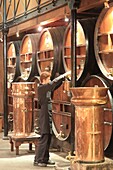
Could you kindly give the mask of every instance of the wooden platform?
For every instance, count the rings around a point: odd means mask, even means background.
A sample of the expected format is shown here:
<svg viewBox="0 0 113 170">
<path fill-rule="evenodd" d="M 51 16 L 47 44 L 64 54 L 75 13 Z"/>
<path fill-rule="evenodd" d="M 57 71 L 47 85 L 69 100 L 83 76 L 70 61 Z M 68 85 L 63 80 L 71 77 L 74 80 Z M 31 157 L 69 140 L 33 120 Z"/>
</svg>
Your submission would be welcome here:
<svg viewBox="0 0 113 170">
<path fill-rule="evenodd" d="M 11 135 L 10 134 L 9 139 L 11 146 L 11 151 L 14 151 L 14 145 L 16 149 L 16 155 L 19 155 L 19 147 L 20 145 L 25 143 L 29 143 L 29 150 L 32 150 L 32 144 L 36 145 L 35 146 L 35 150 L 38 144 L 38 140 L 40 136 L 41 135 L 31 135 L 26 137 L 24 136 L 15 136 Z"/>
</svg>

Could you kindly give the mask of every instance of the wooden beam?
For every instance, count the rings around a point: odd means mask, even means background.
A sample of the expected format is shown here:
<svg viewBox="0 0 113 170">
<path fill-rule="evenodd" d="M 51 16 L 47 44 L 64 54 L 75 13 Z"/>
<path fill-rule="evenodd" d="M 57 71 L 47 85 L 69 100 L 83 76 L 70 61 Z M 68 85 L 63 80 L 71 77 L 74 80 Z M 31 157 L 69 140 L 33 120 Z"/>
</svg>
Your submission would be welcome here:
<svg viewBox="0 0 113 170">
<path fill-rule="evenodd" d="M 40 26 L 40 24 L 44 26 L 56 21 L 58 21 L 65 17 L 65 15 L 64 11 L 66 10 L 66 13 L 69 14 L 70 14 L 70 10 L 68 6 L 68 5 L 61 7 L 46 13 L 37 17 L 27 21 L 18 25 L 14 25 L 16 26 L 10 28 L 9 30 L 8 37 L 14 35 L 16 33 L 17 29 L 16 27 L 18 27 L 18 30 L 21 32 L 27 31 L 31 29 L 36 28 L 39 24 Z"/>
<path fill-rule="evenodd" d="M 102 6 L 104 4 L 105 0 L 85 0 L 87 1 L 82 0 L 81 3 L 80 7 L 77 11 L 77 13 L 80 13 L 85 11 L 90 10 L 94 8 L 96 8 Z M 109 1 L 110 0 L 108 0 L 108 1 Z"/>
</svg>

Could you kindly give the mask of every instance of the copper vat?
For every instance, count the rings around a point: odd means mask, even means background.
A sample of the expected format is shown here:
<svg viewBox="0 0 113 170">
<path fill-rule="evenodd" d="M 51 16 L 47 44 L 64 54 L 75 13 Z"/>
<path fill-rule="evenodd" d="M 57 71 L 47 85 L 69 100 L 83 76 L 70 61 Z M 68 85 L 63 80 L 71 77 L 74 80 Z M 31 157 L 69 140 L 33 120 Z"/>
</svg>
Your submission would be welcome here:
<svg viewBox="0 0 113 170">
<path fill-rule="evenodd" d="M 103 162 L 104 160 L 104 142 L 103 138 L 104 128 L 104 123 L 103 116 L 104 114 L 103 105 L 107 103 L 107 92 L 108 88 L 102 87 L 81 87 L 77 88 L 70 88 L 73 96 L 71 100 L 71 101 L 75 106 L 75 144 L 76 156 L 77 160 L 81 162 L 88 163 Z"/>
<path fill-rule="evenodd" d="M 112 93 L 110 89 L 110 88 L 109 89 L 107 93 L 108 99 L 108 101 L 106 105 L 104 105 L 104 153 L 108 152 L 108 150 L 111 150 L 112 135 L 113 127 L 113 123 L 112 125 L 113 119 L 113 104 L 112 104 L 113 102 Z M 103 78 L 103 77 L 95 75 L 92 75 L 90 76 L 84 80 L 83 84 L 82 82 L 82 87 L 94 87 L 95 85 L 99 87 L 105 87 L 110 87 L 110 84 L 110 83 Z"/>
<path fill-rule="evenodd" d="M 13 104 L 13 127 L 14 135 L 17 136 L 28 136 L 32 132 L 33 126 L 33 103 L 34 93 L 35 83 L 33 82 L 20 82 L 16 83 L 12 83 L 12 88 Z"/>
</svg>

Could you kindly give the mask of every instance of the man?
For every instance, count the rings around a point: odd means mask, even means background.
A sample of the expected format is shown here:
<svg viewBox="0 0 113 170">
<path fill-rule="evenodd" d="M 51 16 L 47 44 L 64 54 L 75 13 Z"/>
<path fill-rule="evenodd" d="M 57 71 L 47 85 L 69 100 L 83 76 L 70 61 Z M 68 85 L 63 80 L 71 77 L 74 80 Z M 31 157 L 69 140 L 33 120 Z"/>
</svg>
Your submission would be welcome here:
<svg viewBox="0 0 113 170">
<path fill-rule="evenodd" d="M 45 71 L 46 72 L 42 72 L 40 76 L 40 83 L 41 83 L 38 88 L 38 98 L 40 107 L 39 116 L 39 126 L 40 134 L 41 136 L 39 140 L 39 144 L 36 150 L 35 154 L 34 165 L 37 166 L 45 167 L 48 165 L 55 165 L 55 162 L 49 160 L 49 149 L 51 141 L 52 131 L 52 109 L 51 96 L 51 92 L 53 92 L 55 88 L 56 88 L 61 84 L 64 77 L 70 74 L 70 72 L 63 74 L 56 78 L 52 81 L 50 81 L 50 73 Z"/>
</svg>

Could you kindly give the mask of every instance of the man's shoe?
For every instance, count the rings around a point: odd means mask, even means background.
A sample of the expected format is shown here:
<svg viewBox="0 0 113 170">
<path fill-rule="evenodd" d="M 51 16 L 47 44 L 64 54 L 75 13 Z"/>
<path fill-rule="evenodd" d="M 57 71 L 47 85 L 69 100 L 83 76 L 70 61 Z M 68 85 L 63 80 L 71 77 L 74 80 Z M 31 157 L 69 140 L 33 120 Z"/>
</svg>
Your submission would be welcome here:
<svg viewBox="0 0 113 170">
<path fill-rule="evenodd" d="M 36 166 L 38 166 L 38 162 L 36 161 L 34 161 L 33 165 Z"/>
<path fill-rule="evenodd" d="M 48 160 L 47 165 L 55 165 L 55 162 L 51 160 Z"/>
<path fill-rule="evenodd" d="M 45 163 L 38 163 L 38 166 L 42 167 L 46 167 L 48 165 Z"/>
<path fill-rule="evenodd" d="M 46 167 L 48 165 L 46 163 L 42 163 L 34 161 L 34 166 Z"/>
</svg>

